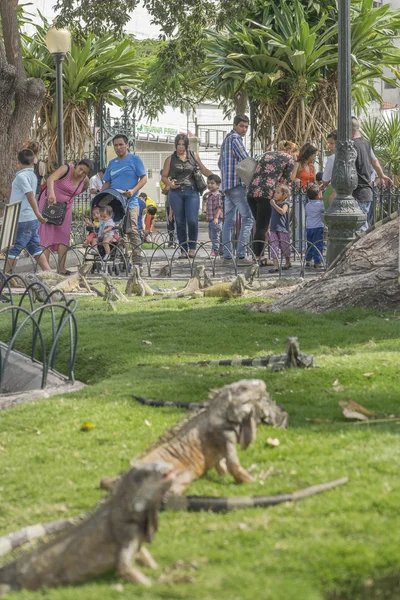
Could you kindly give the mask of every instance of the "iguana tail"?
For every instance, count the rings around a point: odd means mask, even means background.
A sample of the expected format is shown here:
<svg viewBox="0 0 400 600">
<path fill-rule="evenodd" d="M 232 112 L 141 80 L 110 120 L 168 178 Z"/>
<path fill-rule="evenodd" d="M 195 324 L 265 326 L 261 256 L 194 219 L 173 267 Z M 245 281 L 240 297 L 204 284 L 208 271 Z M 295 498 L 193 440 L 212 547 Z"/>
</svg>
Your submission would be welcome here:
<svg viewBox="0 0 400 600">
<path fill-rule="evenodd" d="M 183 408 L 189 410 L 198 410 L 202 408 L 207 408 L 209 404 L 208 402 L 202 403 L 180 402 L 179 401 L 173 402 L 173 401 L 155 400 L 149 399 L 133 394 L 131 396 L 142 404 L 147 406 L 160 407 L 166 407 Z"/>
<path fill-rule="evenodd" d="M 335 487 L 346 484 L 349 478 L 346 477 L 330 482 L 313 486 L 290 493 L 268 496 L 217 497 L 187 496 L 169 496 L 161 510 L 197 512 L 202 511 L 217 512 L 227 512 L 239 508 L 262 507 L 267 507 L 286 502 L 296 501 L 315 494 L 323 492 Z"/>
<path fill-rule="evenodd" d="M 41 523 L 34 525 L 25 527 L 0 538 L 0 557 L 5 555 L 24 544 L 31 542 L 39 538 L 59 533 L 75 525 L 80 520 L 75 518 L 66 518 L 45 523 Z"/>
</svg>

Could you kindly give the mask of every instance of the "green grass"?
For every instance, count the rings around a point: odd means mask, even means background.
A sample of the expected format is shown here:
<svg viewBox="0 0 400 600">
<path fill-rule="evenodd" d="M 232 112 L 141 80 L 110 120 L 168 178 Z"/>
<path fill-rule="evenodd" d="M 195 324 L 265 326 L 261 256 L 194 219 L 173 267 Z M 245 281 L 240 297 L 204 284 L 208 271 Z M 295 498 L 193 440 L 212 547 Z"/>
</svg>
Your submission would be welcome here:
<svg viewBox="0 0 400 600">
<path fill-rule="evenodd" d="M 143 407 L 130 398 L 133 391 L 147 397 L 193 401 L 205 400 L 208 390 L 242 378 L 262 378 L 273 399 L 283 404 L 290 415 L 290 427 L 285 431 L 259 427 L 256 443 L 240 454 L 243 467 L 253 466 L 255 474 L 274 468 L 267 480 L 239 486 L 229 477 L 222 478 L 213 471 L 190 486 L 188 493 L 217 496 L 271 494 L 289 491 L 348 475 L 348 485 L 302 501 L 266 509 L 247 509 L 228 514 L 162 513 L 156 538 L 150 549 L 160 568 L 151 575 L 155 584 L 149 591 L 124 583 L 123 595 L 112 587 L 121 581 L 113 575 L 75 587 L 32 593 L 25 591 L 12 593 L 9 600 L 106 600 L 124 597 L 151 600 L 229 600 L 352 600 L 400 598 L 399 503 L 400 422 L 355 425 L 344 420 L 337 402 L 351 399 L 383 414 L 399 414 L 400 322 L 396 315 L 356 309 L 322 315 L 253 313 L 242 309 L 243 300 L 194 299 L 160 300 L 137 298 L 128 305 L 118 305 L 118 313 L 105 312 L 102 300 L 82 299 L 78 307 L 79 347 L 75 376 L 90 385 L 82 392 L 37 402 L 0 413 L 0 532 L 5 533 L 31 523 L 79 514 L 95 504 L 103 496 L 97 485 L 101 477 L 126 470 L 130 459 L 186 414 L 181 410 Z M 263 368 L 224 368 L 181 365 L 185 361 L 213 358 L 246 357 L 283 351 L 287 335 L 298 335 L 302 350 L 315 353 L 319 369 L 273 373 Z M 158 577 L 178 560 L 198 562 L 196 571 L 185 564 L 176 567 L 178 575 L 191 573 L 196 583 L 158 583 Z M 64 369 L 68 347 L 61 345 L 58 368 Z M 335 424 L 314 425 L 307 418 L 335 419 Z M 270 434 L 280 439 L 280 447 L 272 448 L 265 443 Z M 79 430 L 85 420 L 96 426 L 86 433 Z M 6 337 L 6 325 L 1 321 L 2 340 Z M 338 379 L 342 387 L 336 392 L 333 383 Z M 27 348 L 28 333 L 21 343 Z"/>
</svg>

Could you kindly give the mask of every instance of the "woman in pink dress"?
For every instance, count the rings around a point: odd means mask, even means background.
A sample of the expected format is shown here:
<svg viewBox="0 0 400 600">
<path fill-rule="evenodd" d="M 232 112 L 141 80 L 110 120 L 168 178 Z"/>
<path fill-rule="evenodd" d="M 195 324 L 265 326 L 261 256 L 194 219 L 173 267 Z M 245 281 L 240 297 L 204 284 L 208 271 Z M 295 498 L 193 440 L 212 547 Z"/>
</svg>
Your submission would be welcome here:
<svg viewBox="0 0 400 600">
<path fill-rule="evenodd" d="M 41 213 L 48 198 L 49 204 L 53 204 L 57 202 L 67 202 L 67 207 L 65 217 L 61 226 L 57 226 L 46 223 L 41 225 L 39 229 L 39 233 L 41 245 L 48 248 L 45 252 L 48 259 L 50 250 L 58 252 L 59 270 L 60 274 L 69 274 L 65 267 L 66 252 L 70 242 L 70 238 L 72 218 L 72 209 L 75 197 L 88 188 L 89 182 L 88 175 L 93 169 L 93 163 L 87 159 L 82 159 L 75 167 L 74 164 L 64 165 L 60 167 L 51 175 L 47 178 L 47 187 L 41 195 L 39 202 L 39 209 Z"/>
</svg>

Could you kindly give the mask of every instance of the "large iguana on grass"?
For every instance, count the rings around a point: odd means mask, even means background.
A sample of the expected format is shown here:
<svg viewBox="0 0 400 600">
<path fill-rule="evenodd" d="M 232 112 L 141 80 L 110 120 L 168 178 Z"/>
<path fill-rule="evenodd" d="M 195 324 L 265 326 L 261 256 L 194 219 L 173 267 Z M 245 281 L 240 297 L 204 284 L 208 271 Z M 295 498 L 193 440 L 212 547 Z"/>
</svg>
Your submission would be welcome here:
<svg viewBox="0 0 400 600">
<path fill-rule="evenodd" d="M 270 367 L 274 372 L 286 368 L 312 368 L 316 367 L 314 355 L 304 353 L 300 351 L 299 343 L 297 337 L 287 337 L 286 354 L 272 354 L 267 356 L 254 358 L 238 359 L 206 360 L 185 362 L 184 364 L 206 366 L 237 366 L 258 367 L 263 366 Z M 163 401 L 156 401 L 150 400 L 146 402 L 139 397 L 133 396 L 144 404 L 156 406 L 160 406 Z M 138 363 L 138 366 L 149 366 L 148 363 Z M 182 408 L 181 403 L 175 405 Z M 171 402 L 167 405 L 171 406 Z"/>
<path fill-rule="evenodd" d="M 245 450 L 255 439 L 257 427 L 260 423 L 280 427 L 288 427 L 288 414 L 269 398 L 264 381 L 254 379 L 237 381 L 215 391 L 207 408 L 200 410 L 175 426 L 160 438 L 137 459 L 143 462 L 152 462 L 162 460 L 173 465 L 177 473 L 171 492 L 180 495 L 192 481 L 201 477 L 214 466 L 220 474 L 230 473 L 238 483 L 253 481 L 252 477 L 240 464 L 236 448 L 237 443 Z M 103 478 L 101 486 L 109 490 L 116 478 Z"/>
<path fill-rule="evenodd" d="M 159 462 L 153 464 L 149 462 L 132 467 L 121 479 L 115 491 L 94 513 L 81 523 L 31 552 L 0 568 L 0 596 L 12 590 L 24 589 L 35 590 L 45 587 L 54 587 L 79 583 L 115 570 L 120 576 L 128 581 L 149 586 L 152 582 L 132 564 L 135 554 L 140 554 L 136 557 L 148 566 L 155 567 L 156 565 L 146 549 L 140 548 L 144 542 L 151 542 L 158 527 L 158 512 L 161 500 L 173 482 L 174 472 L 171 465 Z"/>
</svg>

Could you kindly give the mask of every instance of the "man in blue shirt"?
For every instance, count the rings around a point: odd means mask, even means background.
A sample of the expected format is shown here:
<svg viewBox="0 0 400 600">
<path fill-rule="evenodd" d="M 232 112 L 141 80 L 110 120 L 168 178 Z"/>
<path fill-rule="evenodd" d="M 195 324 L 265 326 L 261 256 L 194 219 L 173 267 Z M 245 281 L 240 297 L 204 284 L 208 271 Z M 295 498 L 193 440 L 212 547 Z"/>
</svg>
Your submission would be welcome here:
<svg viewBox="0 0 400 600">
<path fill-rule="evenodd" d="M 246 135 L 249 125 L 249 118 L 245 115 L 235 115 L 233 129 L 225 138 L 221 148 L 219 163 L 222 179 L 221 189 L 225 192 L 224 215 L 224 221 L 222 235 L 222 239 L 224 258 L 224 264 L 232 263 L 232 234 L 237 211 L 241 215 L 242 221 L 238 242 L 237 251 L 238 266 L 252 264 L 252 260 L 246 258 L 246 249 L 244 244 L 248 244 L 254 220 L 246 196 L 246 188 L 236 173 L 236 165 L 249 156 L 241 139 Z"/>
<path fill-rule="evenodd" d="M 111 187 L 117 190 L 129 200 L 128 207 L 129 220 L 128 225 L 128 238 L 133 247 L 132 256 L 132 263 L 141 265 L 141 240 L 138 227 L 139 207 L 138 192 L 147 183 L 147 177 L 146 170 L 141 159 L 136 155 L 129 153 L 129 144 L 128 139 L 125 135 L 119 134 L 113 138 L 113 144 L 117 157 L 110 161 L 103 177 L 103 190 Z"/>
</svg>

